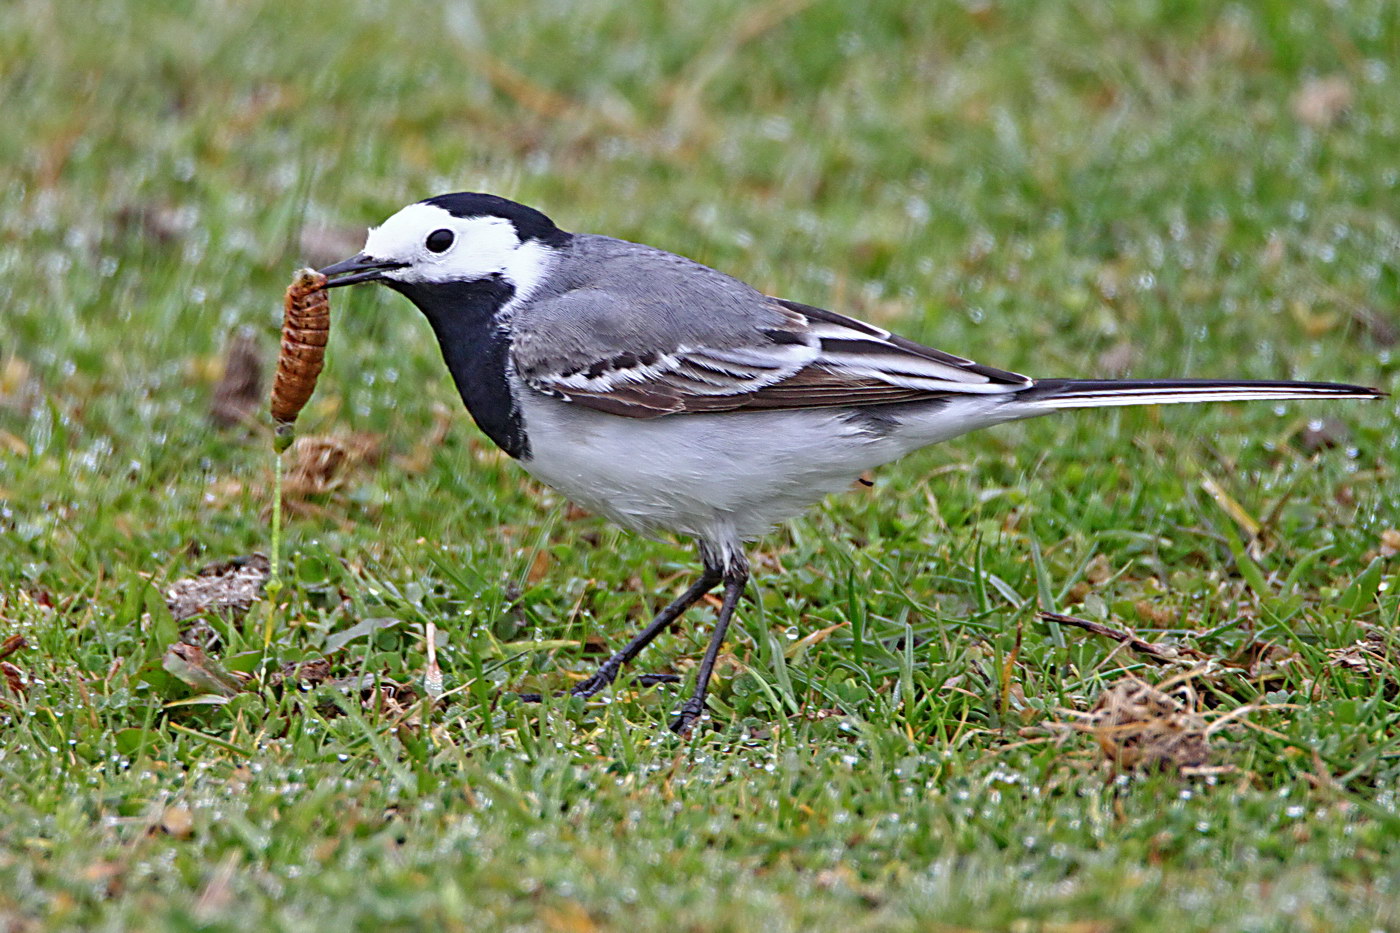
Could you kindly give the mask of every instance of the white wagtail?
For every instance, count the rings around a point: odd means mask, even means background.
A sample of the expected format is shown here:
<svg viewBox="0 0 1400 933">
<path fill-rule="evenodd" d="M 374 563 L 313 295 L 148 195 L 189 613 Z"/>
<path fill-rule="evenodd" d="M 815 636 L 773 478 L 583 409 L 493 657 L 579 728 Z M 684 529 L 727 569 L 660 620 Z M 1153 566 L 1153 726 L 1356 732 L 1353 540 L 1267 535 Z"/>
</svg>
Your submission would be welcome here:
<svg viewBox="0 0 1400 933">
<path fill-rule="evenodd" d="M 701 714 L 716 657 L 750 572 L 742 546 L 829 493 L 849 487 L 863 472 L 923 447 L 981 428 L 1070 408 L 1238 400 L 1381 397 L 1376 389 L 1344 384 L 1223 380 L 1036 380 L 933 349 L 840 314 L 768 295 L 711 268 L 659 249 L 598 235 L 565 233 L 541 212 L 497 196 L 456 192 L 406 206 L 369 232 L 363 253 L 321 270 L 334 286 L 378 281 L 405 295 L 427 316 L 465 405 L 481 430 L 533 475 L 581 505 L 641 534 L 668 532 L 696 538 L 704 568 L 698 580 L 571 693 L 586 698 L 608 686 L 627 663 L 716 585 L 723 584 L 722 606 L 690 696 L 671 728 L 684 734 Z"/>
</svg>

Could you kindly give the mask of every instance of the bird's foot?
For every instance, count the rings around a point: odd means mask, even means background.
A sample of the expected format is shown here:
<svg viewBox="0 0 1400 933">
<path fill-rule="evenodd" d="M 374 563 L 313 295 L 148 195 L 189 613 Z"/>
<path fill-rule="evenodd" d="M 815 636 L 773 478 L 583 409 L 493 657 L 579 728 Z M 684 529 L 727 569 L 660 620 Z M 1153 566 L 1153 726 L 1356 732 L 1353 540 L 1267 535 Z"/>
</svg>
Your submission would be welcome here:
<svg viewBox="0 0 1400 933">
<path fill-rule="evenodd" d="M 694 697 L 686 701 L 677 717 L 670 725 L 670 730 L 677 735 L 684 737 L 688 735 L 696 722 L 702 715 L 705 709 L 704 700 Z"/>
<path fill-rule="evenodd" d="M 590 677 L 571 688 L 568 695 L 584 698 L 590 698 L 614 682 L 617 676 L 617 670 L 602 668 Z M 665 683 L 679 683 L 681 678 L 677 674 L 639 674 L 633 679 L 636 685 L 643 688 L 650 687 Z"/>
<path fill-rule="evenodd" d="M 602 691 L 616 679 L 616 671 L 599 670 L 588 678 L 575 685 L 570 690 L 557 692 L 552 696 L 561 697 L 567 696 L 587 699 Z M 635 683 L 643 688 L 656 686 L 665 683 L 678 683 L 682 679 L 677 674 L 641 674 L 636 676 Z M 543 693 L 518 693 L 514 695 L 519 702 L 538 703 L 543 701 Z"/>
<path fill-rule="evenodd" d="M 511 695 L 518 701 L 524 703 L 541 703 L 544 701 L 546 694 L 536 693 L 515 693 Z M 576 695 L 570 691 L 556 691 L 547 695 L 553 698 L 570 697 Z M 586 694 L 582 696 L 588 696 L 592 694 Z"/>
<path fill-rule="evenodd" d="M 556 697 L 577 697 L 586 699 L 593 696 L 608 686 L 616 678 L 616 673 L 604 670 L 600 670 L 593 675 L 566 691 L 557 691 L 550 695 Z M 544 694 L 538 693 L 518 693 L 514 695 L 518 700 L 525 703 L 538 703 L 543 702 Z"/>
<path fill-rule="evenodd" d="M 571 696 L 583 698 L 590 698 L 613 683 L 618 673 L 615 669 L 609 669 L 605 666 L 586 679 L 573 686 L 568 692 Z"/>
</svg>

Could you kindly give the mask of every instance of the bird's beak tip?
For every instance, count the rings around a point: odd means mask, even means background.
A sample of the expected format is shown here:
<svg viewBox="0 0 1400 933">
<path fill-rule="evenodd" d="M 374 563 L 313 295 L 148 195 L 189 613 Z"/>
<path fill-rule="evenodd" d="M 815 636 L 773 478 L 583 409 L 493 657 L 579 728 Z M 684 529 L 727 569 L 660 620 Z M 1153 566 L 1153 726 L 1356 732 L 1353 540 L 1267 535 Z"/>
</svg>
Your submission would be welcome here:
<svg viewBox="0 0 1400 933">
<path fill-rule="evenodd" d="M 318 270 L 320 274 L 326 276 L 329 280 L 326 284 L 327 288 L 337 287 L 382 279 L 385 271 L 403 267 L 403 262 L 376 259 L 361 252 L 352 258 L 338 262 Z"/>
</svg>

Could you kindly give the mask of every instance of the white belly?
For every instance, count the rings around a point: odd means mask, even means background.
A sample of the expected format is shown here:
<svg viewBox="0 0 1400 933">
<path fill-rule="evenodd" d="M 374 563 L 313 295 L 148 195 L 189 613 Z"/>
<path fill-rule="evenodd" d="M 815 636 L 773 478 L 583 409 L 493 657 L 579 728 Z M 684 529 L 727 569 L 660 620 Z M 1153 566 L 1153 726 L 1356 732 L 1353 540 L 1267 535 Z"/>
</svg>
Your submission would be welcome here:
<svg viewBox="0 0 1400 933">
<path fill-rule="evenodd" d="M 797 514 L 826 494 L 848 488 L 864 470 L 890 461 L 914 449 L 1005 419 L 996 400 L 975 397 L 928 409 L 927 416 L 902 417 L 898 428 L 885 434 L 870 431 L 844 409 L 680 415 L 644 420 L 606 414 L 525 390 L 519 393 L 532 456 L 521 463 L 530 473 L 584 507 L 604 515 L 627 528 L 649 534 L 666 531 L 717 541 L 749 540 L 764 534 L 776 523 Z"/>
</svg>

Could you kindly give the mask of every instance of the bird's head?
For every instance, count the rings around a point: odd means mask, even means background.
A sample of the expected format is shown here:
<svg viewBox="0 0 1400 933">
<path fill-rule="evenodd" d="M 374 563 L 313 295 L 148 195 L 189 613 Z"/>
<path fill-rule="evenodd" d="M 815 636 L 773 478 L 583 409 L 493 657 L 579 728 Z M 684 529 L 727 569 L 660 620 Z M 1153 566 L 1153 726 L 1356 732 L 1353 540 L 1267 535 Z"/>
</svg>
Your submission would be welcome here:
<svg viewBox="0 0 1400 933">
<path fill-rule="evenodd" d="M 477 193 L 444 194 L 406 206 L 369 231 L 363 251 L 356 256 L 319 270 L 329 278 L 328 288 L 377 281 L 411 294 L 417 289 L 483 283 L 507 285 L 516 297 L 532 292 L 547 271 L 554 253 L 568 242 L 570 234 L 558 229 L 547 216 L 529 207 L 492 195 Z"/>
</svg>

